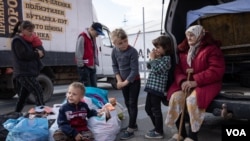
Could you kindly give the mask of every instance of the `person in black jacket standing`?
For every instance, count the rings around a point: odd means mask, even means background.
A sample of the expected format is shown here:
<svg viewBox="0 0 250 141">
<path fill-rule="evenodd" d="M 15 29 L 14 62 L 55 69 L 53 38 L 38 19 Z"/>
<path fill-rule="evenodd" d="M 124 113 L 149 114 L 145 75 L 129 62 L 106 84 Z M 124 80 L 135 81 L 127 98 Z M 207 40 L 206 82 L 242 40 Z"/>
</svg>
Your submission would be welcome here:
<svg viewBox="0 0 250 141">
<path fill-rule="evenodd" d="M 14 30 L 11 36 L 13 39 L 12 38 L 11 48 L 13 56 L 13 70 L 14 68 L 13 77 L 13 81 L 15 88 L 16 92 L 17 92 L 19 97 L 15 108 L 15 112 L 21 112 L 23 109 L 25 105 L 27 99 L 30 93 L 33 93 L 36 99 L 36 106 L 41 106 L 45 104 L 43 100 L 43 96 L 42 95 L 43 91 L 42 88 L 36 78 L 39 74 L 42 67 L 40 60 L 45 54 L 44 48 L 41 46 L 36 48 L 32 47 L 32 42 L 35 42 L 31 40 L 30 39 L 31 42 L 27 41 L 25 37 L 30 37 L 31 39 L 34 34 L 34 30 L 35 26 L 32 22 L 28 21 L 22 21 L 20 22 L 19 22 L 15 25 Z"/>
</svg>

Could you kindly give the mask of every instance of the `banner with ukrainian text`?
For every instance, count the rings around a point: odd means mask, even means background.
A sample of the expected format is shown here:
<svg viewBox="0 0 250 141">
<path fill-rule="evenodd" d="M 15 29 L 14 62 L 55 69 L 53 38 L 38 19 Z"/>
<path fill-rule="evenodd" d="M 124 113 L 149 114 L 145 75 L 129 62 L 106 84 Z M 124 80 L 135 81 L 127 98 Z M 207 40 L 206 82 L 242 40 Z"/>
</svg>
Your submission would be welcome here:
<svg viewBox="0 0 250 141">
<path fill-rule="evenodd" d="M 22 19 L 22 14 L 21 9 L 22 5 L 21 0 L 0 0 L 0 37 L 9 37 L 12 32 L 15 25 L 18 21 Z"/>
</svg>

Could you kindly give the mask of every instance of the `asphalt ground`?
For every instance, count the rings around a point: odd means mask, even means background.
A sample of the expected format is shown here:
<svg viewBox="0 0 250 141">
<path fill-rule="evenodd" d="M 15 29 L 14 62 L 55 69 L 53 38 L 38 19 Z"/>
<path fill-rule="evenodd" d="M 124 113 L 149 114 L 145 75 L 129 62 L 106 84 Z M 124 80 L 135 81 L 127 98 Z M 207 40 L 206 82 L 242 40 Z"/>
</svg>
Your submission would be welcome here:
<svg viewBox="0 0 250 141">
<path fill-rule="evenodd" d="M 142 82 L 142 85 L 139 97 L 138 106 L 138 116 L 137 121 L 138 127 L 138 131 L 135 131 L 135 136 L 127 141 L 145 141 L 154 140 L 165 141 L 171 138 L 173 134 L 177 132 L 176 128 L 171 128 L 164 126 L 164 139 L 146 139 L 144 136 L 148 130 L 152 129 L 153 127 L 152 123 L 145 111 L 145 104 L 146 94 L 143 89 L 144 88 L 144 84 Z M 207 115 L 200 131 L 199 136 L 198 134 L 199 141 L 209 141 L 211 140 L 216 141 L 220 141 L 221 139 L 221 118 L 219 117 L 215 117 L 211 114 L 207 114 Z M 57 86 L 55 87 L 54 94 L 50 101 L 46 104 L 49 106 L 53 106 L 53 104 L 56 104 L 60 103 L 64 100 L 66 91 L 67 90 L 67 86 L 63 85 L 64 86 Z M 120 90 L 114 90 L 111 86 L 110 84 L 103 83 L 99 83 L 97 87 L 108 90 L 108 97 L 115 97 L 119 103 L 125 107 L 123 98 L 122 94 Z M 15 102 L 17 100 L 17 96 L 10 100 L 0 100 L 0 105 L 1 113 L 6 113 L 12 110 Z M 128 123 L 128 114 L 126 109 L 126 107 L 124 111 L 125 119 L 121 121 L 121 128 L 127 127 Z M 164 105 L 162 105 L 163 120 L 165 120 L 168 107 Z M 35 105 L 26 105 L 24 109 L 24 111 L 26 111 Z M 120 136 L 122 132 L 120 132 L 117 136 L 116 141 L 120 140 Z"/>
</svg>

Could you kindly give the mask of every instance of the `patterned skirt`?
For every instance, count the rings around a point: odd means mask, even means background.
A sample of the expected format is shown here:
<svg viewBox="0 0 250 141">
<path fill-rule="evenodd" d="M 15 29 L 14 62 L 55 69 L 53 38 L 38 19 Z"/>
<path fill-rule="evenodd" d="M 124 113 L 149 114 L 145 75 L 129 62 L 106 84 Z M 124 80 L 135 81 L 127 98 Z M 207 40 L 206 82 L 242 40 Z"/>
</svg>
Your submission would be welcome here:
<svg viewBox="0 0 250 141">
<path fill-rule="evenodd" d="M 167 115 L 165 122 L 165 125 L 169 126 L 167 127 L 172 127 L 176 124 L 175 123 L 181 114 L 183 110 L 183 106 L 184 100 L 186 100 L 186 105 L 187 111 L 189 115 L 190 119 L 190 123 L 192 132 L 196 132 L 199 131 L 200 128 L 205 117 L 205 109 L 202 109 L 198 108 L 196 98 L 196 92 L 195 90 L 185 99 L 185 95 L 183 91 L 176 91 L 171 97 L 169 103 L 169 107 Z"/>
</svg>

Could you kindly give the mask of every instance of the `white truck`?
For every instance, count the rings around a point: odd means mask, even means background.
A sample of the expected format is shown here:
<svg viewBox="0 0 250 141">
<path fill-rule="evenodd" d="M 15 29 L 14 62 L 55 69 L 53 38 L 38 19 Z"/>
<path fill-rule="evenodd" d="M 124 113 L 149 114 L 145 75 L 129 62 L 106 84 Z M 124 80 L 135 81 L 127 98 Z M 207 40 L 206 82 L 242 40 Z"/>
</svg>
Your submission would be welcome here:
<svg viewBox="0 0 250 141">
<path fill-rule="evenodd" d="M 35 25 L 35 33 L 42 39 L 43 45 L 46 51 L 46 55 L 43 60 L 42 60 L 45 66 L 38 77 L 38 79 L 44 90 L 43 95 L 45 101 L 49 100 L 53 92 L 53 85 L 68 84 L 73 81 L 77 81 L 79 77 L 77 71 L 74 57 L 77 37 L 85 28 L 89 27 L 92 23 L 97 21 L 95 11 L 91 0 L 0 0 L 0 98 L 11 98 L 16 94 L 13 88 L 12 77 L 12 62 L 11 49 L 10 45 L 11 41 L 9 37 L 12 32 L 14 25 L 20 20 L 31 20 Z M 100 64 L 97 68 L 97 74 L 98 78 L 102 78 L 106 77 L 108 82 L 115 82 L 112 69 L 110 53 L 113 47 L 110 40 L 108 27 L 103 26 L 105 36 L 97 38 L 97 42 L 99 55 L 99 60 Z M 34 96 L 31 94 L 28 101 L 32 103 L 35 101 Z"/>
</svg>

